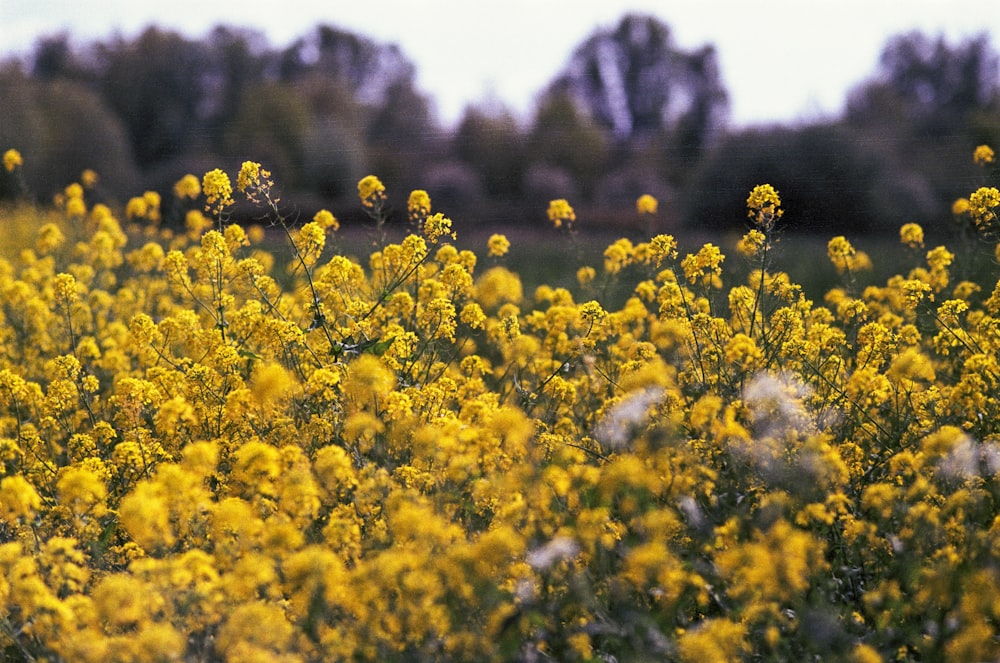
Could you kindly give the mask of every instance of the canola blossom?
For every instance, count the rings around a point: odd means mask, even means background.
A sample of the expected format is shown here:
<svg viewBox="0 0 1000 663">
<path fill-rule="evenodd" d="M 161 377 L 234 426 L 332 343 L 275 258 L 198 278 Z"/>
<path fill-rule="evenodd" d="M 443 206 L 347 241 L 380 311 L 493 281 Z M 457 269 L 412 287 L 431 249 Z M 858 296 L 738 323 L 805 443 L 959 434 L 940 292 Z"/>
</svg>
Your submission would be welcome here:
<svg viewBox="0 0 1000 663">
<path fill-rule="evenodd" d="M 637 212 L 641 215 L 655 215 L 657 212 L 659 203 L 656 198 L 649 194 L 643 194 L 637 198 L 636 203 Z"/>
<path fill-rule="evenodd" d="M 547 210 L 547 215 L 550 221 L 557 229 L 564 225 L 569 226 L 576 220 L 576 216 L 572 207 L 566 199 L 555 199 L 551 201 Z"/>
<path fill-rule="evenodd" d="M 14 148 L 10 148 L 4 152 L 2 159 L 4 167 L 7 172 L 12 172 L 17 168 L 23 165 L 23 158 L 20 152 Z"/>
<path fill-rule="evenodd" d="M 377 224 L 379 242 L 360 260 L 337 250 L 338 222 L 327 209 L 295 226 L 278 211 L 268 170 L 247 161 L 234 178 L 220 169 L 178 181 L 171 202 L 147 192 L 117 209 L 89 200 L 86 186 L 70 184 L 52 207 L 0 205 L 5 228 L 32 228 L 28 244 L 0 253 L 0 650 L 8 661 L 481 661 L 996 660 L 1000 648 L 1000 283 L 959 279 L 960 247 L 926 246 L 923 228 L 907 223 L 898 236 L 909 271 L 860 289 L 854 280 L 872 261 L 843 235 L 830 239 L 826 255 L 843 282 L 815 302 L 781 268 L 770 248 L 787 215 L 773 186 L 755 187 L 747 198 L 748 231 L 733 247 L 711 243 L 685 250 L 672 234 L 610 243 L 600 264 L 569 265 L 579 289 L 542 285 L 530 293 L 507 263 L 519 246 L 498 233 L 478 253 L 456 244 L 463 222 L 434 212 L 422 189 L 393 204 L 418 224 L 398 242 L 382 231 L 391 195 L 374 175 L 359 182 L 359 202 Z M 955 208 L 985 225 L 996 208 L 995 187 L 985 186 Z M 271 223 L 266 230 L 227 223 L 236 195 Z M 731 248 L 751 265 L 744 279 L 729 284 L 723 266 Z M 574 223 L 573 207 L 560 198 L 547 211 L 556 228 Z M 602 298 L 609 282 L 628 286 L 619 305 Z M 184 222 L 173 228 L 157 222 L 168 204 Z M 637 211 L 654 215 L 655 201 L 643 200 Z"/>
</svg>

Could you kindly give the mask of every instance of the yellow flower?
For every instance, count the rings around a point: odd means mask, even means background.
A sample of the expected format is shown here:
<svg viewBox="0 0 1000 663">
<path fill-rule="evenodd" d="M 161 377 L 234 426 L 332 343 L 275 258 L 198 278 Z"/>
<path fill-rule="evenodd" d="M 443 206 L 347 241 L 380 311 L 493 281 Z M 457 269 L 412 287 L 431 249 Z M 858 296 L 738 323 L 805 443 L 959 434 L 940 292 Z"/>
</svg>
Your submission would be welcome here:
<svg viewBox="0 0 1000 663">
<path fill-rule="evenodd" d="M 725 358 L 728 364 L 737 366 L 742 370 L 749 370 L 763 355 L 752 338 L 742 333 L 738 333 L 730 339 L 725 348 Z"/>
<path fill-rule="evenodd" d="M 997 213 L 993 210 L 1000 205 L 1000 190 L 994 187 L 982 187 L 969 196 L 969 205 L 970 211 L 977 224 L 981 226 L 987 225 L 997 217 Z"/>
<path fill-rule="evenodd" d="M 719 662 L 740 660 L 749 649 L 746 639 L 747 626 L 722 617 L 704 619 L 693 629 L 683 632 L 677 640 L 678 655 L 683 663 L 703 663 L 708 661 Z"/>
<path fill-rule="evenodd" d="M 272 446 L 258 440 L 253 440 L 242 445 L 233 456 L 233 464 L 230 476 L 233 481 L 248 494 L 254 494 L 269 497 L 275 496 L 273 481 L 278 478 L 281 472 L 280 457 L 279 451 Z"/>
<path fill-rule="evenodd" d="M 460 314 L 460 320 L 473 329 L 483 329 L 486 321 L 486 317 L 479 304 L 474 302 L 470 302 L 464 306 Z"/>
<path fill-rule="evenodd" d="M 312 221 L 303 225 L 301 229 L 295 234 L 293 239 L 295 248 L 303 261 L 310 265 L 314 264 L 325 247 L 326 237 L 324 227 L 319 223 Z"/>
<path fill-rule="evenodd" d="M 185 175 L 174 184 L 173 193 L 179 199 L 188 199 L 192 200 L 198 197 L 201 193 L 201 185 L 196 176 L 190 173 Z"/>
<path fill-rule="evenodd" d="M 900 239 L 903 244 L 911 248 L 922 248 L 924 244 L 924 236 L 922 228 L 919 224 L 913 223 L 906 223 L 900 229 Z"/>
<path fill-rule="evenodd" d="M 313 469 L 323 488 L 333 495 L 338 497 L 357 487 L 357 478 L 349 454 L 341 447 L 334 445 L 329 445 L 318 451 L 313 465 Z"/>
<path fill-rule="evenodd" d="M 851 653 L 850 661 L 853 663 L 883 663 L 883 658 L 874 647 L 859 642 L 854 648 Z"/>
<path fill-rule="evenodd" d="M 206 197 L 206 211 L 220 213 L 226 208 L 234 204 L 232 197 L 233 190 L 230 178 L 225 172 L 217 168 L 203 175 L 202 189 Z"/>
<path fill-rule="evenodd" d="M 358 187 L 359 197 L 363 206 L 370 209 L 374 208 L 384 201 L 386 196 L 385 188 L 379 178 L 373 175 L 367 175 L 358 182 Z"/>
<path fill-rule="evenodd" d="M 148 207 L 144 198 L 136 196 L 131 198 L 126 205 L 125 213 L 127 218 L 130 220 L 145 218 L 147 214 Z"/>
<path fill-rule="evenodd" d="M 68 306 L 79 299 L 79 293 L 76 279 L 72 274 L 66 273 L 61 273 L 56 275 L 53 281 L 53 291 L 57 301 L 61 302 Z"/>
<path fill-rule="evenodd" d="M 60 503 L 70 509 L 74 514 L 81 516 L 88 514 L 96 518 L 102 516 L 106 512 L 105 501 L 107 494 L 107 487 L 94 472 L 85 467 L 75 466 L 64 469 L 60 474 L 57 484 L 57 492 Z"/>
<path fill-rule="evenodd" d="M 623 269 L 632 263 L 635 257 L 635 248 L 631 242 L 626 238 L 620 238 L 605 249 L 604 254 L 604 271 L 610 274 L 618 274 Z"/>
<path fill-rule="evenodd" d="M 976 146 L 973 157 L 974 161 L 977 165 L 983 165 L 994 162 L 995 156 L 993 149 L 987 145 Z"/>
<path fill-rule="evenodd" d="M 142 195 L 143 199 L 146 203 L 151 220 L 159 220 L 160 214 L 161 197 L 159 193 L 155 191 L 147 191 Z"/>
<path fill-rule="evenodd" d="M 81 198 L 82 200 L 84 194 L 84 190 L 81 184 L 77 183 L 73 183 L 65 187 L 64 194 L 67 199 Z"/>
<path fill-rule="evenodd" d="M 637 199 L 636 204 L 637 212 L 641 215 L 653 215 L 657 213 L 658 207 L 658 200 L 650 194 L 643 194 Z"/>
<path fill-rule="evenodd" d="M 31 519 L 42 504 L 41 499 L 32 484 L 19 474 L 0 479 L 0 517 L 3 521 L 12 523 L 22 519 L 26 521 Z"/>
<path fill-rule="evenodd" d="M 61 196 L 57 196 L 57 202 L 59 202 L 69 217 L 77 218 L 82 217 L 86 214 L 86 205 L 83 198 L 84 194 L 84 188 L 78 183 L 74 183 L 66 186 Z"/>
<path fill-rule="evenodd" d="M 227 616 L 225 623 L 221 626 L 215 639 L 215 647 L 225 660 L 259 661 L 288 660 L 301 660 L 298 656 L 293 659 L 275 655 L 284 651 L 295 635 L 293 627 L 286 618 L 286 614 L 277 603 L 266 603 L 259 600 L 234 607 Z"/>
<path fill-rule="evenodd" d="M 602 320 L 607 316 L 607 312 L 602 307 L 599 302 L 592 300 L 579 306 L 579 314 L 582 319 L 591 323 Z"/>
<path fill-rule="evenodd" d="M 59 226 L 54 223 L 47 223 L 38 230 L 35 246 L 40 255 L 48 255 L 64 243 L 66 238 Z"/>
<path fill-rule="evenodd" d="M 901 291 L 908 306 L 913 307 L 920 303 L 926 297 L 930 295 L 932 289 L 931 285 L 924 281 L 917 279 L 906 279 L 900 282 Z"/>
<path fill-rule="evenodd" d="M 761 251 L 766 244 L 767 239 L 765 234 L 756 228 L 750 230 L 741 238 L 736 247 L 738 252 L 746 257 L 751 258 L 761 255 Z"/>
<path fill-rule="evenodd" d="M 266 230 L 259 224 L 254 224 L 246 229 L 246 236 L 249 243 L 257 245 L 266 239 Z M 337 226 L 332 229 L 336 230 Z M 333 222 L 336 222 L 335 218 Z"/>
<path fill-rule="evenodd" d="M 329 210 L 323 209 L 314 215 L 313 220 L 315 222 L 324 229 L 331 229 L 335 231 L 339 230 L 339 222 Z"/>
<path fill-rule="evenodd" d="M 430 301 L 418 317 L 418 322 L 424 330 L 428 331 L 431 338 L 445 338 L 454 342 L 456 327 L 456 311 L 454 305 L 449 299 L 439 297 Z"/>
<path fill-rule="evenodd" d="M 725 258 L 718 247 L 708 242 L 695 254 L 689 254 L 682 260 L 681 267 L 690 284 L 699 284 L 708 287 L 718 288 L 722 286 L 721 277 L 721 265 Z"/>
<path fill-rule="evenodd" d="M 413 223 L 420 223 L 431 213 L 431 200 L 428 194 L 425 190 L 413 190 L 409 195 L 407 207 L 409 219 Z"/>
<path fill-rule="evenodd" d="M 507 340 L 512 341 L 520 337 L 521 333 L 519 321 L 516 315 L 508 315 L 500 318 L 500 328 L 502 336 Z"/>
<path fill-rule="evenodd" d="M 567 642 L 577 657 L 583 660 L 591 660 L 593 652 L 590 636 L 584 632 L 579 632 L 567 636 Z"/>
<path fill-rule="evenodd" d="M 486 310 L 494 310 L 506 303 L 519 304 L 523 297 L 523 285 L 519 276 L 515 273 L 501 266 L 497 266 L 487 270 L 481 275 L 476 283 L 479 303 Z"/>
<path fill-rule="evenodd" d="M 199 210 L 190 210 L 185 216 L 185 228 L 190 236 L 196 240 L 204 231 L 212 225 L 212 221 Z"/>
<path fill-rule="evenodd" d="M 553 223 L 556 228 L 560 228 L 564 224 L 570 226 L 576 219 L 575 212 L 566 199 L 555 199 L 550 202 L 547 212 L 549 220 Z"/>
<path fill-rule="evenodd" d="M 297 385 L 294 377 L 282 365 L 275 363 L 260 364 L 253 372 L 250 382 L 251 393 L 255 401 L 270 412 L 292 395 Z"/>
<path fill-rule="evenodd" d="M 97 172 L 91 169 L 85 169 L 81 175 L 81 180 L 82 186 L 86 189 L 93 189 L 98 183 L 100 178 Z"/>
<path fill-rule="evenodd" d="M 755 221 L 758 225 L 766 230 L 772 228 L 776 220 L 782 216 L 784 211 L 780 209 L 781 201 L 778 193 L 770 184 L 756 185 L 749 195 L 747 200 L 748 216 Z"/>
<path fill-rule="evenodd" d="M 943 324 L 949 327 L 958 327 L 963 314 L 969 310 L 967 302 L 960 300 L 951 299 L 944 302 L 938 307 L 937 313 L 939 321 Z"/>
<path fill-rule="evenodd" d="M 377 356 L 365 353 L 361 355 L 350 364 L 348 373 L 343 382 L 343 390 L 354 401 L 360 403 L 371 403 L 383 400 L 396 384 L 396 378 Z"/>
<path fill-rule="evenodd" d="M 101 579 L 93 589 L 94 607 L 97 617 L 112 630 L 133 629 L 147 621 L 151 612 L 156 609 L 157 597 L 151 596 L 148 587 L 140 579 L 128 574 L 111 574 Z"/>
<path fill-rule="evenodd" d="M 829 240 L 827 248 L 829 258 L 836 268 L 839 273 L 849 268 L 850 259 L 855 256 L 856 251 L 852 244 L 843 236 L 837 236 Z"/>
<path fill-rule="evenodd" d="M 81 197 L 71 197 L 66 200 L 65 209 L 66 213 L 69 217 L 78 218 L 85 216 L 86 212 L 86 205 Z"/>
<path fill-rule="evenodd" d="M 11 148 L 6 151 L 3 155 L 3 163 L 4 167 L 7 172 L 13 172 L 18 167 L 23 165 L 23 160 L 22 156 L 18 150 Z"/>
<path fill-rule="evenodd" d="M 488 248 L 488 255 L 491 257 L 500 257 L 507 254 L 510 244 L 506 236 L 502 234 L 494 234 L 489 237 L 487 244 Z"/>
<path fill-rule="evenodd" d="M 939 246 L 927 252 L 926 258 L 929 266 L 933 271 L 944 271 L 951 265 L 956 255 L 950 252 L 943 246 Z"/>
<path fill-rule="evenodd" d="M 270 172 L 262 168 L 260 162 L 244 161 L 242 165 L 237 177 L 237 189 L 243 193 L 247 193 L 248 196 L 253 194 L 254 190 L 260 188 L 269 184 Z"/>
<path fill-rule="evenodd" d="M 677 256 L 677 243 L 673 235 L 660 234 L 651 238 L 649 245 L 649 251 L 648 255 L 658 269 L 665 259 L 675 260 Z"/>
<path fill-rule="evenodd" d="M 456 233 L 452 231 L 452 220 L 439 212 L 426 218 L 423 229 L 424 234 L 429 241 L 436 244 L 442 237 L 449 236 L 454 240 L 456 237 Z"/>
</svg>

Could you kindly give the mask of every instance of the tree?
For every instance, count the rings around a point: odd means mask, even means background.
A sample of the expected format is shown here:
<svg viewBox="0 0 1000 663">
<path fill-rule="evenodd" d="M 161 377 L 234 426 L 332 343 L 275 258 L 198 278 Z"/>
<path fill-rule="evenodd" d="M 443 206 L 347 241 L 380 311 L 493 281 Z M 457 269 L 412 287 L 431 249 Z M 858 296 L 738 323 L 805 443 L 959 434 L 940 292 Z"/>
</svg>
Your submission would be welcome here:
<svg viewBox="0 0 1000 663">
<path fill-rule="evenodd" d="M 233 157 L 231 162 L 238 163 L 244 160 L 254 160 L 265 164 L 269 170 L 277 175 L 284 185 L 294 188 L 301 180 L 305 142 L 312 118 L 303 98 L 294 93 L 292 86 L 274 83 L 265 83 L 248 88 L 236 114 L 232 117 L 226 132 L 226 152 Z"/>
<path fill-rule="evenodd" d="M 707 46 L 690 53 L 675 48 L 668 26 L 650 16 L 626 15 L 613 30 L 599 29 L 574 51 L 567 69 L 550 85 L 550 91 L 563 91 L 576 101 L 593 119 L 619 141 L 648 138 L 666 130 L 690 152 L 697 152 L 722 126 L 727 110 L 727 95 L 721 83 L 714 47 Z"/>
<path fill-rule="evenodd" d="M 223 133 L 224 126 L 236 115 L 248 89 L 274 78 L 273 72 L 268 72 L 277 56 L 270 50 L 262 33 L 244 29 L 218 25 L 201 44 L 205 49 L 203 68 L 199 77 L 201 97 L 197 110 L 198 121 L 206 125 L 213 137 Z"/>
<path fill-rule="evenodd" d="M 305 179 L 303 183 L 325 200 L 347 197 L 353 200 L 357 193 L 357 181 L 369 172 L 370 158 L 364 137 L 367 112 L 340 82 L 317 73 L 294 82 L 292 94 L 305 101 L 309 112 L 310 124 L 305 138 L 303 168 Z"/>
<path fill-rule="evenodd" d="M 0 122 L 0 145 L 14 147 L 21 151 L 25 160 L 25 178 L 31 191 L 45 199 L 66 185 L 79 179 L 83 169 L 94 169 L 101 177 L 99 194 L 105 192 L 117 193 L 135 189 L 137 182 L 134 160 L 124 126 L 98 95 L 78 82 L 66 80 L 41 81 L 30 79 L 13 69 L 0 72 L 0 97 L 3 101 L 3 116 Z"/>
<path fill-rule="evenodd" d="M 428 162 L 440 156 L 437 147 L 446 145 L 442 135 L 433 120 L 428 98 L 416 89 L 411 80 L 401 80 L 386 89 L 380 105 L 363 107 L 364 127 L 364 141 L 370 169 L 378 174 L 390 188 L 413 190 L 424 186 L 422 179 L 426 171 Z"/>
<path fill-rule="evenodd" d="M 578 191 L 590 194 L 605 169 L 610 150 L 606 135 L 593 119 L 582 113 L 566 92 L 553 92 L 543 97 L 536 112 L 528 140 L 528 152 L 532 161 L 551 169 L 557 169 L 566 173 L 575 183 Z"/>
<path fill-rule="evenodd" d="M 356 34 L 322 24 L 309 35 L 296 41 L 281 53 L 279 66 L 281 79 L 291 82 L 317 73 L 331 78 L 349 90 L 356 100 L 365 105 L 378 106 L 383 105 L 390 90 L 401 83 L 411 83 L 415 77 L 415 66 L 407 59 L 396 45 L 384 45 Z"/>
<path fill-rule="evenodd" d="M 833 124 L 820 124 L 802 127 L 776 127 L 747 130 L 727 136 L 705 159 L 694 175 L 687 193 L 686 217 L 695 228 L 738 232 L 746 228 L 746 196 L 758 184 L 769 183 L 779 190 L 786 213 L 781 222 L 782 230 L 820 234 L 866 232 L 876 230 L 897 231 L 903 221 L 918 220 L 914 215 L 927 207 L 929 192 L 923 184 L 904 181 L 906 174 L 890 168 L 885 156 L 869 143 L 858 140 L 852 131 Z"/>
<path fill-rule="evenodd" d="M 45 81 L 53 80 L 59 78 L 79 78 L 82 72 L 82 68 L 71 45 L 68 33 L 63 32 L 56 35 L 41 38 L 34 44 L 32 59 L 32 74 L 34 78 Z"/>
<path fill-rule="evenodd" d="M 181 153 L 198 134 L 194 130 L 199 124 L 199 109 L 205 96 L 206 72 L 210 70 L 207 49 L 203 43 L 189 40 L 176 33 L 149 28 L 133 42 L 120 40 L 97 47 L 101 61 L 100 84 L 103 95 L 126 124 L 137 159 L 145 167 L 161 163 Z"/>
<path fill-rule="evenodd" d="M 1000 100 L 1000 67 L 997 54 L 991 47 L 985 34 L 952 47 L 941 37 L 933 39 L 921 33 L 913 32 L 892 38 L 883 50 L 875 77 L 850 94 L 847 110 L 848 118 L 856 123 L 865 124 L 895 117 L 903 119 L 915 130 L 923 134 L 942 135 L 962 129 L 973 114 L 996 106 Z"/>
<path fill-rule="evenodd" d="M 340 179 L 362 162 L 375 169 L 390 187 L 412 185 L 413 174 L 423 168 L 426 161 L 428 144 L 437 134 L 430 115 L 428 100 L 415 89 L 415 67 L 396 45 L 379 43 L 356 34 L 326 25 L 322 25 L 283 51 L 280 56 L 278 70 L 282 80 L 316 89 L 318 79 L 338 88 L 342 98 L 346 98 L 359 111 L 360 125 L 340 112 L 317 112 L 319 135 L 334 139 L 331 145 L 355 150 L 350 168 L 343 157 L 330 169 L 319 168 L 318 172 L 330 172 L 322 177 L 325 189 L 344 189 Z M 314 147 L 311 151 L 317 155 L 327 152 Z M 355 133 L 355 128 L 361 131 L 360 139 Z"/>
<path fill-rule="evenodd" d="M 876 73 L 850 93 L 845 114 L 846 121 L 859 140 L 879 146 L 896 181 L 926 189 L 930 194 L 924 207 L 911 213 L 947 219 L 952 202 L 972 190 L 980 172 L 969 157 L 976 144 L 994 142 L 1000 133 L 996 117 L 1000 112 L 1000 67 L 998 57 L 984 35 L 952 46 L 941 37 L 932 38 L 917 32 L 891 37 L 883 50 Z"/>
<path fill-rule="evenodd" d="M 488 195 L 500 197 L 520 194 L 526 167 L 523 135 L 514 116 L 505 108 L 488 109 L 467 106 L 454 137 L 456 154 L 477 172 Z"/>
</svg>

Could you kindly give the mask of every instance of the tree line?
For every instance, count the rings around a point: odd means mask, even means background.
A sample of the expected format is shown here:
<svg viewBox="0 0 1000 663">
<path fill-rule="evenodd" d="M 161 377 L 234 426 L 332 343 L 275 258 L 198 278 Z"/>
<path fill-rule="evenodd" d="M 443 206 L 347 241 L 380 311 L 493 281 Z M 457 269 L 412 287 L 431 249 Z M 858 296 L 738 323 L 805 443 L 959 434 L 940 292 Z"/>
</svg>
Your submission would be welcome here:
<svg viewBox="0 0 1000 663">
<path fill-rule="evenodd" d="M 117 37 L 74 47 L 67 33 L 40 38 L 31 53 L 0 63 L 0 147 L 15 147 L 26 155 L 25 177 L 41 200 L 91 167 L 101 175 L 99 194 L 115 201 L 144 188 L 167 193 L 179 177 L 221 166 L 234 171 L 245 158 L 266 163 L 287 195 L 306 212 L 323 205 L 351 218 L 358 178 L 373 172 L 401 196 L 415 187 L 429 190 L 436 208 L 482 224 L 538 222 L 549 198 L 573 200 L 582 221 L 624 225 L 636 220 L 628 213 L 637 196 L 648 192 L 661 200 L 661 223 L 717 230 L 741 217 L 746 191 L 764 181 L 781 189 L 792 229 L 875 231 L 897 228 L 902 221 L 934 222 L 946 217 L 953 199 L 973 189 L 980 175 L 968 156 L 978 143 L 1000 144 L 1000 64 L 986 35 L 955 43 L 917 32 L 890 37 L 871 76 L 853 88 L 839 116 L 802 124 L 733 129 L 728 125 L 728 98 L 714 47 L 679 49 L 668 26 L 652 16 L 628 14 L 615 26 L 598 28 L 572 52 L 564 69 L 541 91 L 531 117 L 523 123 L 501 104 L 485 102 L 467 107 L 456 127 L 443 128 L 434 116 L 431 99 L 415 85 L 416 67 L 397 46 L 323 24 L 282 49 L 273 46 L 258 32 L 222 25 L 200 40 L 152 26 L 134 38 Z M 0 179 L 0 197 L 12 195 L 11 184 Z"/>
</svg>

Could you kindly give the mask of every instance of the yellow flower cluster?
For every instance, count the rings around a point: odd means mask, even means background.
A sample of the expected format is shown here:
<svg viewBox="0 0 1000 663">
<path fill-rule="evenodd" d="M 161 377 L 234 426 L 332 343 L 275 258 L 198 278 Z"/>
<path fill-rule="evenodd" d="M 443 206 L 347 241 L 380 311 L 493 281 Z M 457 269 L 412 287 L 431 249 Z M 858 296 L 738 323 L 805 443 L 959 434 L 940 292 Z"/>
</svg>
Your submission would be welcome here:
<svg viewBox="0 0 1000 663">
<path fill-rule="evenodd" d="M 993 163 L 995 159 L 995 154 L 993 149 L 987 145 L 980 145 L 975 148 L 973 159 L 977 165 L 983 165 Z"/>
<path fill-rule="evenodd" d="M 457 235 L 452 229 L 452 220 L 440 213 L 436 213 L 426 218 L 423 224 L 423 235 L 433 244 L 437 244 L 442 238 L 447 237 L 455 239 Z"/>
<path fill-rule="evenodd" d="M 924 244 L 924 235 L 922 227 L 918 224 L 914 223 L 906 223 L 900 229 L 900 239 L 902 243 L 910 248 L 915 249 L 923 248 Z"/>
<path fill-rule="evenodd" d="M 85 200 L 85 189 L 80 183 L 74 182 L 64 188 L 62 192 L 58 193 L 54 198 L 56 205 L 64 211 L 67 216 L 79 219 L 83 217 L 87 214 L 87 206 Z"/>
<path fill-rule="evenodd" d="M 174 195 L 177 199 L 184 200 L 194 200 L 202 193 L 201 184 L 196 176 L 189 173 L 184 176 L 175 183 L 173 190 Z"/>
<path fill-rule="evenodd" d="M 230 178 L 222 169 L 214 169 L 204 175 L 201 188 L 205 196 L 205 210 L 219 215 L 228 207 L 234 204 L 232 196 L 233 190 Z"/>
<path fill-rule="evenodd" d="M 550 221 L 557 229 L 565 225 L 569 228 L 576 219 L 576 215 L 572 207 L 566 199 L 555 199 L 550 202 L 547 212 L 547 215 Z"/>
<path fill-rule="evenodd" d="M 381 181 L 375 175 L 368 175 L 359 181 L 358 186 L 359 197 L 362 203 L 365 207 L 370 209 L 378 206 L 384 201 L 386 193 L 385 188 Z M 429 207 L 429 197 L 427 201 Z"/>
<path fill-rule="evenodd" d="M 423 223 L 431 213 L 431 200 L 428 193 L 424 190 L 417 189 L 411 192 L 408 198 L 407 207 L 408 216 L 411 223 L 418 226 Z"/>
<path fill-rule="evenodd" d="M 653 196 L 649 194 L 643 194 L 637 199 L 636 204 L 637 212 L 641 215 L 656 215 L 658 208 L 658 200 Z"/>
<path fill-rule="evenodd" d="M 756 185 L 749 195 L 747 200 L 748 216 L 760 227 L 769 231 L 783 214 L 783 210 L 780 209 L 781 201 L 778 193 L 771 184 Z"/>
<path fill-rule="evenodd" d="M 994 224 L 997 219 L 997 214 L 996 209 L 1000 204 L 1000 191 L 995 187 L 981 187 L 969 196 L 968 201 L 969 211 L 972 215 L 978 227 L 986 227 Z"/>
<path fill-rule="evenodd" d="M 68 200 L 83 196 L 72 186 L 59 213 L 3 211 L 38 228 L 35 245 L 0 261 L 0 646 L 6 660 L 418 661 L 605 660 L 995 660 L 1000 653 L 1000 285 L 953 280 L 956 255 L 942 246 L 926 251 L 908 273 L 862 289 L 835 287 L 817 304 L 764 258 L 780 202 L 770 188 L 756 188 L 747 203 L 759 225 L 740 244 L 756 268 L 725 291 L 724 251 L 712 243 L 680 256 L 674 236 L 615 241 L 603 252 L 604 267 L 576 266 L 581 290 L 598 294 L 607 283 L 629 286 L 622 304 L 544 284 L 526 298 L 519 275 L 500 265 L 511 246 L 501 234 L 488 240 L 492 266 L 478 269 L 476 253 L 438 240 L 454 232 L 449 218 L 428 214 L 420 233 L 380 245 L 362 262 L 340 254 L 325 241 L 337 220 L 326 210 L 294 230 L 278 216 L 295 259 L 287 270 L 237 225 L 213 228 L 195 208 L 185 229 L 122 227 L 110 207 L 71 211 Z M 232 198 L 229 176 L 220 170 L 177 186 L 178 202 L 222 211 Z M 860 252 L 841 236 L 829 242 L 828 255 L 849 276 L 858 269 Z M 376 177 L 359 183 L 361 203 L 380 207 L 389 198 Z M 260 164 L 240 170 L 238 189 L 271 186 Z M 907 225 L 899 236 L 913 250 L 922 245 L 922 230 Z M 569 224 L 573 210 L 555 200 L 549 217 Z"/>
<path fill-rule="evenodd" d="M 246 196 L 248 200 L 255 203 L 274 202 L 270 198 L 273 184 L 270 171 L 263 168 L 260 163 L 251 161 L 244 161 L 237 176 L 237 189 Z"/>
<path fill-rule="evenodd" d="M 507 254 L 510 248 L 510 243 L 506 236 L 502 234 L 492 234 L 489 238 L 487 244 L 488 256 L 498 258 Z"/>
<path fill-rule="evenodd" d="M 4 168 L 8 172 L 12 172 L 17 168 L 23 165 L 23 158 L 21 154 L 18 150 L 12 148 L 5 151 L 2 158 Z"/>
<path fill-rule="evenodd" d="M 161 197 L 156 191 L 147 191 L 141 196 L 137 196 L 130 199 L 127 204 L 125 210 L 126 217 L 130 220 L 146 220 L 153 223 L 158 223 L 161 218 L 160 209 L 161 201 Z"/>
<path fill-rule="evenodd" d="M 339 222 L 329 210 L 323 209 L 316 213 L 313 218 L 313 221 L 325 230 L 329 229 L 335 231 L 339 230 L 340 226 Z"/>
</svg>

